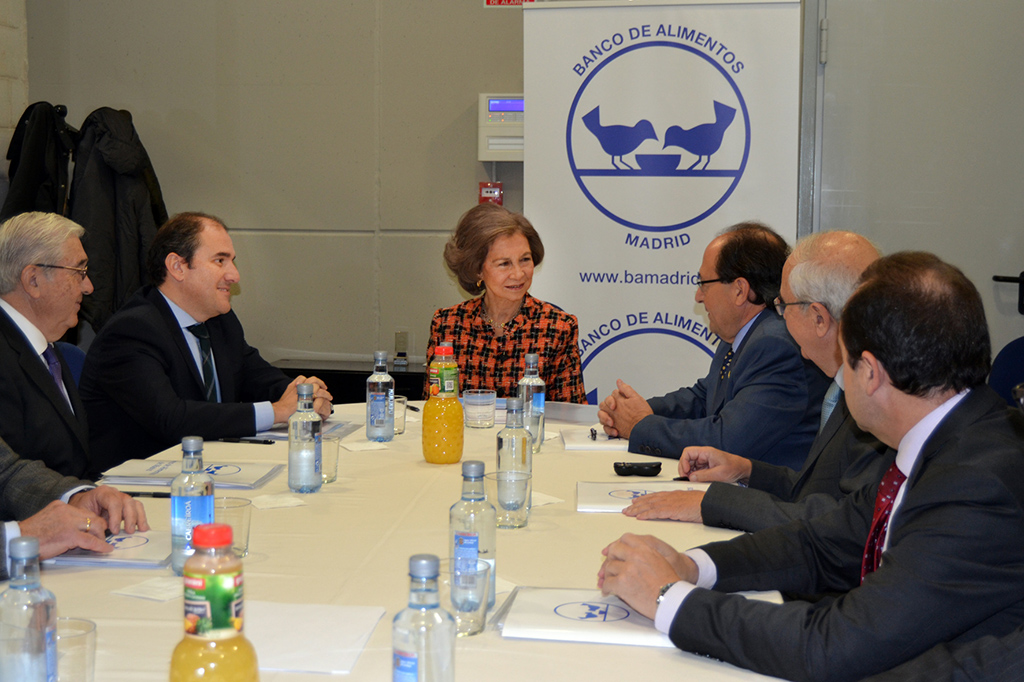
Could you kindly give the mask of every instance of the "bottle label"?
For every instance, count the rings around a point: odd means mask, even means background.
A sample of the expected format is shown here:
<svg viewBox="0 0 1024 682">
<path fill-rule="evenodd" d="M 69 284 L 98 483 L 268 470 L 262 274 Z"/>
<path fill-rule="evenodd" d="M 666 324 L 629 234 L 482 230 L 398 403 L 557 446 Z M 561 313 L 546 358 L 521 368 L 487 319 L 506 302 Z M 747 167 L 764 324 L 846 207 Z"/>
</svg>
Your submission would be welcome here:
<svg viewBox="0 0 1024 682">
<path fill-rule="evenodd" d="M 56 628 L 49 628 L 45 634 L 45 648 L 46 652 L 47 682 L 58 682 L 58 660 Z"/>
<path fill-rule="evenodd" d="M 454 363 L 446 364 L 442 366 L 430 365 L 428 372 L 428 379 L 430 391 L 430 395 L 445 398 L 458 398 L 458 366 Z"/>
<path fill-rule="evenodd" d="M 457 563 L 459 559 L 468 560 L 476 560 L 479 556 L 479 533 L 471 532 L 456 531 L 454 534 L 454 557 Z"/>
<path fill-rule="evenodd" d="M 184 575 L 184 624 L 186 633 L 201 636 L 215 636 L 229 631 L 241 632 L 243 628 L 243 579 L 241 571 L 211 575 L 207 574 L 193 574 L 186 571 Z"/>
<path fill-rule="evenodd" d="M 417 654 L 402 651 L 395 649 L 393 659 L 393 682 L 417 682 L 418 678 L 418 665 Z"/>
<path fill-rule="evenodd" d="M 538 393 L 534 393 L 532 397 L 532 414 L 543 414 L 545 409 L 545 392 L 540 392 Z"/>
<path fill-rule="evenodd" d="M 369 424 L 374 427 L 381 427 L 386 424 L 388 409 L 388 393 L 378 393 L 374 392 L 369 394 L 368 399 L 368 414 Z"/>
<path fill-rule="evenodd" d="M 194 526 L 214 522 L 214 504 L 212 495 L 204 495 L 202 496 L 175 496 L 171 497 L 172 535 L 185 538 L 186 547 L 191 547 Z"/>
</svg>

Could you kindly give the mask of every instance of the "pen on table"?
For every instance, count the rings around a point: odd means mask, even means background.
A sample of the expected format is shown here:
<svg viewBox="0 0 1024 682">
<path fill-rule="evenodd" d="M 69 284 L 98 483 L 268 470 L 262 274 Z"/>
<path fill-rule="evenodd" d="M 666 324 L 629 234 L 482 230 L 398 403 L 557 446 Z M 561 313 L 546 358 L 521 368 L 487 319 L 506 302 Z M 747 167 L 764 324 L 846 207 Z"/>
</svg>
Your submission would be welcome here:
<svg viewBox="0 0 1024 682">
<path fill-rule="evenodd" d="M 132 497 L 136 497 L 157 498 L 169 499 L 171 496 L 170 492 L 126 492 L 126 494 Z"/>
<path fill-rule="evenodd" d="M 277 441 L 270 439 L 244 438 L 220 438 L 218 442 L 233 443 L 248 443 L 257 444 L 272 445 Z"/>
<path fill-rule="evenodd" d="M 420 412 L 421 410 L 422 409 L 414 405 L 408 404 L 407 405 L 407 409 L 411 411 L 418 412 Z"/>
</svg>

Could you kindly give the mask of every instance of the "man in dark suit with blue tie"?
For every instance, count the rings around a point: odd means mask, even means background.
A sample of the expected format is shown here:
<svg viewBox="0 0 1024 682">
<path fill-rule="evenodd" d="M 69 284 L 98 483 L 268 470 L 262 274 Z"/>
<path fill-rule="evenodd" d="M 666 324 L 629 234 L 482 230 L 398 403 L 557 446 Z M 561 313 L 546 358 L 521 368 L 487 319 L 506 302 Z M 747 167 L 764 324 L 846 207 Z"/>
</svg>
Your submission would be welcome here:
<svg viewBox="0 0 1024 682">
<path fill-rule="evenodd" d="M 0 401 L 0 434 L 23 458 L 40 460 L 59 474 L 80 477 L 87 473 L 89 448 L 86 413 L 70 370 L 54 343 L 77 324 L 82 297 L 93 290 L 87 274 L 88 260 L 81 241 L 84 228 L 56 214 L 33 212 L 12 217 L 0 226 Z"/>
<path fill-rule="evenodd" d="M 209 439 L 250 436 L 288 418 L 297 409 L 296 384 L 315 383 L 315 408 L 325 418 L 331 413 L 330 394 L 320 379 L 299 377 L 290 382 L 285 374 L 265 361 L 246 341 L 241 324 L 231 309 L 232 287 L 240 280 L 233 244 L 223 221 L 203 213 L 183 213 L 172 217 L 156 234 L 148 256 L 148 272 L 152 285 L 142 287 L 104 326 L 88 350 L 81 383 L 82 396 L 90 417 L 92 455 L 91 470 L 97 474 L 130 458 L 144 458 L 180 442 L 185 435 L 197 435 Z"/>
<path fill-rule="evenodd" d="M 714 481 L 706 491 L 663 491 L 637 498 L 623 512 L 640 519 L 670 519 L 752 531 L 779 525 L 795 518 L 810 518 L 835 508 L 842 497 L 880 479 L 896 453 L 856 426 L 841 390 L 842 360 L 839 342 L 839 317 L 865 268 L 880 257 L 877 248 L 861 235 L 839 231 L 814 234 L 798 242 L 783 269 L 781 289 L 773 304 L 804 355 L 834 380 L 823 401 L 819 430 L 802 468 L 797 471 L 704 446 L 689 446 L 680 458 L 679 473 L 693 481 Z"/>
<path fill-rule="evenodd" d="M 769 307 L 779 291 L 782 270 L 789 251 L 784 239 L 761 223 L 741 223 L 727 229 L 707 246 L 699 271 L 695 300 L 707 310 L 708 328 L 721 338 L 707 377 L 696 384 L 648 401 L 620 379 L 617 389 L 600 404 L 599 418 L 609 435 L 628 438 L 630 452 L 676 458 L 690 445 L 707 445 L 770 463 L 799 470 L 817 433 L 821 403 L 829 381 L 812 362 L 804 359 L 782 320 Z"/>
<path fill-rule="evenodd" d="M 988 637 L 1009 637 L 1024 621 L 1024 497 L 1024 419 L 984 383 L 991 365 L 991 346 L 979 291 L 958 269 L 925 252 L 901 252 L 881 259 L 868 268 L 843 312 L 841 326 L 845 395 L 856 424 L 898 452 L 882 479 L 848 496 L 833 511 L 680 553 L 652 536 L 626 535 L 604 549 L 606 559 L 598 575 L 599 585 L 646 615 L 683 650 L 707 655 L 765 674 L 796 680 L 857 680 L 892 668 L 946 641 L 957 648 Z M 749 600 L 729 592 L 770 589 L 807 594 L 836 593 L 813 603 L 796 600 L 778 604 Z"/>
</svg>

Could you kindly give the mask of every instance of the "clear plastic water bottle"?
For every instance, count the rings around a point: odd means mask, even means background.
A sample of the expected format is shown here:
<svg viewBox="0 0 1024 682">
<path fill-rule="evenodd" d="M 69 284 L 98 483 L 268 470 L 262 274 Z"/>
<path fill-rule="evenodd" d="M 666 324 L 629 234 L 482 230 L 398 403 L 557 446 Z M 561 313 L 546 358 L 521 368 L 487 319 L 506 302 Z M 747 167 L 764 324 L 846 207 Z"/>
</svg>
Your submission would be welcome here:
<svg viewBox="0 0 1024 682">
<path fill-rule="evenodd" d="M 497 471 L 520 471 L 532 474 L 532 436 L 524 426 L 523 413 L 523 401 L 519 398 L 507 398 L 506 403 L 506 426 L 497 433 Z M 531 492 L 531 507 L 532 505 L 532 490 Z"/>
<path fill-rule="evenodd" d="M 539 356 L 535 353 L 528 353 L 525 357 L 525 374 L 518 384 L 519 396 L 523 401 L 524 419 L 524 425 L 532 437 L 532 450 L 535 454 L 540 451 L 544 439 L 546 386 L 543 379 L 539 376 Z"/>
<path fill-rule="evenodd" d="M 9 588 L 0 595 L 0 635 L 5 640 L 5 648 L 0 657 L 0 680 L 24 682 L 57 682 L 56 621 L 56 602 L 54 594 L 41 586 L 39 564 L 39 540 L 28 536 L 11 539 L 8 549 L 11 567 Z"/>
<path fill-rule="evenodd" d="M 523 411 L 523 401 L 519 398 L 507 398 L 506 403 L 506 426 L 497 433 L 497 471 L 523 471 L 532 474 L 532 436 L 524 426 Z"/>
<path fill-rule="evenodd" d="M 175 575 L 181 575 L 187 558 L 193 554 L 192 536 L 194 528 L 199 525 L 214 522 L 214 506 L 213 502 L 214 488 L 213 478 L 204 470 L 203 455 L 203 439 L 198 436 L 188 436 L 182 439 L 182 472 L 171 481 L 171 519 L 172 545 L 171 564 Z"/>
<path fill-rule="evenodd" d="M 484 462 L 476 460 L 466 460 L 462 464 L 463 483 L 461 499 L 450 508 L 450 529 L 451 543 L 449 555 L 457 562 L 461 559 L 486 561 L 490 566 L 490 583 L 488 597 L 488 608 L 493 607 L 495 602 L 496 558 L 496 509 L 486 498 L 483 479 L 485 468 Z"/>
<path fill-rule="evenodd" d="M 388 374 L 387 367 L 388 356 L 386 351 L 374 351 L 374 370 L 366 383 L 366 435 L 368 440 L 379 442 L 391 441 L 394 436 L 394 379 Z"/>
<path fill-rule="evenodd" d="M 454 667 L 456 627 L 453 617 L 439 606 L 438 582 L 439 560 L 435 555 L 419 554 L 409 558 L 410 591 L 408 607 L 397 614 L 393 622 L 392 634 L 393 646 L 393 682 L 454 682 Z"/>
<path fill-rule="evenodd" d="M 297 493 L 313 493 L 319 491 L 322 486 L 321 419 L 318 413 L 314 411 L 314 388 L 312 384 L 305 383 L 297 385 L 297 410 L 289 419 L 288 485 L 290 490 Z"/>
</svg>

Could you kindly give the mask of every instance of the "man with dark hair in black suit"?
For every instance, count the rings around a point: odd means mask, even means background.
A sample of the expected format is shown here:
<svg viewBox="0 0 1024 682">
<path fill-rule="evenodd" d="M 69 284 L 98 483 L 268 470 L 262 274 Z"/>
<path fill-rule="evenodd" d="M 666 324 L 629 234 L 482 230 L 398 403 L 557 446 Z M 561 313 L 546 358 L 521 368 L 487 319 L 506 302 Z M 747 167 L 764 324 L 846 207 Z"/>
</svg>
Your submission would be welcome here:
<svg viewBox="0 0 1024 682">
<path fill-rule="evenodd" d="M 232 241 L 222 220 L 202 213 L 183 213 L 172 217 L 158 232 L 149 251 L 148 272 L 154 285 L 143 287 L 106 323 L 90 347 L 83 370 L 81 389 L 91 425 L 91 472 L 99 473 L 128 459 L 147 457 L 180 441 L 186 435 L 198 435 L 208 439 L 249 436 L 287 419 L 296 410 L 296 384 L 306 382 L 315 383 L 315 409 L 325 418 L 331 413 L 330 394 L 320 379 L 299 377 L 290 382 L 283 372 L 267 363 L 245 340 L 243 328 L 231 309 L 231 287 L 239 281 Z"/>
</svg>

